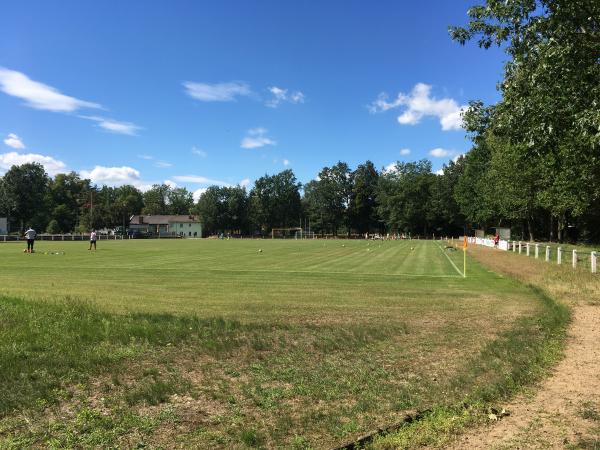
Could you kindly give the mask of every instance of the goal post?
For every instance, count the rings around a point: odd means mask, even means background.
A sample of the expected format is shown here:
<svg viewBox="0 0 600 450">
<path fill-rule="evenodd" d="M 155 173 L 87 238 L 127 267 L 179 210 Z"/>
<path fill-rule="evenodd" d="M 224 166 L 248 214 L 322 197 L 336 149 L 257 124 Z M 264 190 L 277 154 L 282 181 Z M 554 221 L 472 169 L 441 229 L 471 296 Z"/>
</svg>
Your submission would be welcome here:
<svg viewBox="0 0 600 450">
<path fill-rule="evenodd" d="M 303 229 L 300 227 L 292 227 L 288 228 L 272 228 L 272 239 L 303 239 Z"/>
</svg>

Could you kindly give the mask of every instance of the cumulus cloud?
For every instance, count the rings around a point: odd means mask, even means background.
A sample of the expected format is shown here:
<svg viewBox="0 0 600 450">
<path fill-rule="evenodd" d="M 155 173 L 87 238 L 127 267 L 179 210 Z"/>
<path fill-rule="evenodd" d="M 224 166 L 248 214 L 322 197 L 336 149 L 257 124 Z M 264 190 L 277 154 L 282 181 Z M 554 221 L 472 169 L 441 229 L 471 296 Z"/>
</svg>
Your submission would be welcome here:
<svg viewBox="0 0 600 450">
<path fill-rule="evenodd" d="M 79 174 L 84 178 L 90 179 L 95 184 L 114 186 L 129 184 L 136 186 L 142 185 L 140 174 L 138 170 L 127 166 L 115 167 L 95 166 L 92 171 L 82 170 Z"/>
<path fill-rule="evenodd" d="M 304 103 L 305 95 L 300 91 L 296 91 L 290 92 L 286 89 L 281 88 L 274 86 L 267 88 L 271 95 L 271 98 L 266 101 L 265 105 L 272 108 L 276 108 L 282 103 L 286 102 L 294 104 L 300 103 Z"/>
<path fill-rule="evenodd" d="M 384 167 L 383 172 L 386 173 L 392 173 L 397 171 L 397 163 L 395 162 L 393 162 Z"/>
<path fill-rule="evenodd" d="M 240 186 L 243 187 L 247 187 L 249 186 L 251 182 L 249 178 L 243 178 L 239 183 Z"/>
<path fill-rule="evenodd" d="M 405 156 L 409 155 L 411 152 L 411 150 L 407 148 L 404 148 L 400 150 L 400 155 Z"/>
<path fill-rule="evenodd" d="M 142 128 L 132 123 L 128 122 L 123 122 L 112 119 L 102 117 L 98 116 L 78 116 L 81 118 L 89 120 L 96 122 L 98 126 L 111 133 L 129 135 L 136 135 L 138 131 L 142 129 Z"/>
<path fill-rule="evenodd" d="M 57 89 L 37 81 L 32 80 L 26 75 L 20 72 L 0 67 L 0 90 L 7 94 L 24 100 L 28 106 L 37 109 L 58 112 L 72 112 L 80 109 L 89 108 L 101 108 L 101 105 L 96 103 L 82 100 L 63 94 Z"/>
<path fill-rule="evenodd" d="M 438 117 L 443 131 L 452 130 L 459 130 L 462 126 L 461 112 L 468 107 L 465 105 L 460 106 L 454 99 L 448 98 L 437 99 L 431 96 L 431 86 L 424 83 L 417 83 L 409 94 L 399 93 L 396 99 L 389 101 L 389 96 L 385 93 L 381 93 L 376 100 L 371 103 L 368 108 L 371 113 L 383 112 L 391 109 L 400 108 L 404 108 L 404 110 L 397 118 L 398 122 L 403 125 L 414 125 L 419 123 L 425 117 Z"/>
<path fill-rule="evenodd" d="M 7 138 L 4 139 L 4 142 L 6 145 L 15 149 L 25 149 L 25 146 L 21 139 L 15 134 L 14 133 L 10 133 Z"/>
<path fill-rule="evenodd" d="M 250 96 L 252 92 L 247 84 L 243 82 L 234 81 L 230 82 L 212 84 L 186 81 L 183 84 L 186 94 L 195 99 L 207 102 L 227 102 L 236 101 L 236 98 L 242 96 Z"/>
<path fill-rule="evenodd" d="M 205 151 L 201 149 L 194 146 L 193 145 L 191 152 L 196 155 L 204 158 L 208 156 L 208 153 Z"/>
<path fill-rule="evenodd" d="M 199 188 L 193 192 L 193 198 L 195 202 L 199 202 L 198 201 L 203 193 L 204 194 L 207 190 L 207 188 Z"/>
<path fill-rule="evenodd" d="M 38 163 L 44 166 L 47 173 L 52 176 L 62 172 L 65 172 L 67 167 L 65 163 L 52 157 L 39 154 L 30 153 L 26 154 L 20 154 L 16 152 L 10 152 L 8 153 L 0 154 L 0 170 L 4 171 L 8 170 L 15 165 L 20 165 L 28 163 Z"/>
<path fill-rule="evenodd" d="M 453 151 L 441 148 L 435 148 L 429 151 L 429 155 L 436 158 L 442 158 L 450 156 L 454 153 Z"/>
<path fill-rule="evenodd" d="M 164 184 L 168 186 L 173 189 L 178 187 L 178 184 L 175 182 L 171 180 L 168 179 L 164 181 Z"/>
<path fill-rule="evenodd" d="M 245 136 L 241 143 L 241 147 L 248 149 L 258 148 L 262 147 L 266 145 L 276 145 L 276 141 L 273 140 L 266 135 L 268 130 L 264 128 L 255 128 L 248 130 L 246 138 Z"/>
<path fill-rule="evenodd" d="M 467 154 L 463 153 L 459 153 L 461 154 L 458 154 L 452 159 L 454 163 L 457 163 L 460 158 L 465 156 Z"/>
<path fill-rule="evenodd" d="M 444 173 L 444 169 L 443 168 L 436 171 L 435 172 L 436 175 L 443 175 Z"/>
</svg>

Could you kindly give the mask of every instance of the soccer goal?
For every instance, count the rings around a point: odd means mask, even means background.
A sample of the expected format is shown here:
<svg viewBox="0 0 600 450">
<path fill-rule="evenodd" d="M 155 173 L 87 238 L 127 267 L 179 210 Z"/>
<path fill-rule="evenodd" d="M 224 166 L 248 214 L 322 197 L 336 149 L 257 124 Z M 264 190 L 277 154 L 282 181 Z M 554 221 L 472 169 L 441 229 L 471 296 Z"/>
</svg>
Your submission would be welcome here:
<svg viewBox="0 0 600 450">
<path fill-rule="evenodd" d="M 289 228 L 272 228 L 272 239 L 303 239 L 303 229 L 299 227 L 293 227 Z"/>
</svg>

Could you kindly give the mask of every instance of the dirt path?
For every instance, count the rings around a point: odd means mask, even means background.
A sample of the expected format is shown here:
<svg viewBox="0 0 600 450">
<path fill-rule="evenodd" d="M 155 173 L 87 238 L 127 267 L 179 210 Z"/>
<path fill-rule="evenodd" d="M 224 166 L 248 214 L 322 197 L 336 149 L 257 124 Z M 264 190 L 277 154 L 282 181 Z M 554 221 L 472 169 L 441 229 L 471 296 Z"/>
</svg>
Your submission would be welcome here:
<svg viewBox="0 0 600 450">
<path fill-rule="evenodd" d="M 550 376 L 534 389 L 531 395 L 521 395 L 505 406 L 510 415 L 460 437 L 451 448 L 462 449 L 533 449 L 566 448 L 600 449 L 600 278 L 586 274 L 574 273 L 566 268 L 549 267 L 538 261 L 521 260 L 516 264 L 515 258 L 525 258 L 517 255 L 504 255 L 486 250 L 474 250 L 473 255 L 483 263 L 497 270 L 517 277 L 526 282 L 547 286 L 549 292 L 561 301 L 565 301 L 572 307 L 573 319 L 569 327 L 564 359 L 559 363 Z M 528 266 L 523 270 L 520 263 L 524 263 Z"/>
</svg>

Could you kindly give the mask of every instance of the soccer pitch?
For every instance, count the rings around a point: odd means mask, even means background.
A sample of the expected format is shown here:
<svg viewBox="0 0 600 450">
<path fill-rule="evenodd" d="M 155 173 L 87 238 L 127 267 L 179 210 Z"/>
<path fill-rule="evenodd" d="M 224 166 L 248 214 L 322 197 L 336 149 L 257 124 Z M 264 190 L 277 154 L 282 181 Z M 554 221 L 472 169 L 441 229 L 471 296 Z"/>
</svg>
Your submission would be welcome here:
<svg viewBox="0 0 600 450">
<path fill-rule="evenodd" d="M 254 240 L 130 240 L 98 242 L 98 252 L 88 251 L 86 242 L 36 242 L 36 254 L 23 254 L 19 244 L 1 244 L 3 313 L 6 322 L 1 335 L 0 357 L 15 361 L 21 372 L 43 370 L 46 378 L 30 386 L 21 379 L 7 384 L 0 394 L 6 405 L 0 424 L 0 444 L 48 444 L 50 438 L 65 445 L 134 446 L 139 441 L 154 446 L 327 448 L 402 417 L 406 410 L 458 402 L 474 390 L 501 382 L 513 361 L 492 361 L 484 349 L 544 311 L 543 301 L 535 292 L 510 279 L 504 278 L 469 260 L 467 278 L 462 277 L 462 252 L 446 250 L 444 243 L 428 241 Z M 55 342 L 38 343 L 46 327 L 53 327 Z M 18 411 L 29 411 L 36 426 L 20 424 Z M 48 433 L 58 411 L 67 411 L 61 426 Z M 26 363 L 19 359 L 18 346 L 30 348 Z M 82 426 L 81 413 L 90 414 L 89 424 Z M 526 338 L 538 339 L 532 324 Z M 81 352 L 70 356 L 71 348 L 82 346 Z M 83 301 L 92 305 L 71 309 Z"/>
<path fill-rule="evenodd" d="M 428 286 L 435 291 L 435 285 L 443 289 L 449 286 L 467 290 L 483 276 L 490 277 L 486 271 L 476 270 L 466 281 L 462 279 L 462 253 L 445 251 L 442 243 L 422 241 L 389 242 L 322 240 L 311 241 L 275 240 L 128 240 L 124 241 L 101 241 L 97 252 L 87 250 L 87 243 L 38 241 L 34 255 L 21 254 L 17 243 L 0 246 L 0 256 L 5 263 L 3 293 L 32 298 L 61 298 L 65 296 L 95 300 L 104 307 L 139 311 L 239 315 L 245 312 L 271 315 L 292 308 L 326 309 L 340 305 L 369 308 L 383 301 L 396 299 L 400 293 L 417 292 Z M 21 282 L 27 271 L 28 283 Z"/>
</svg>

